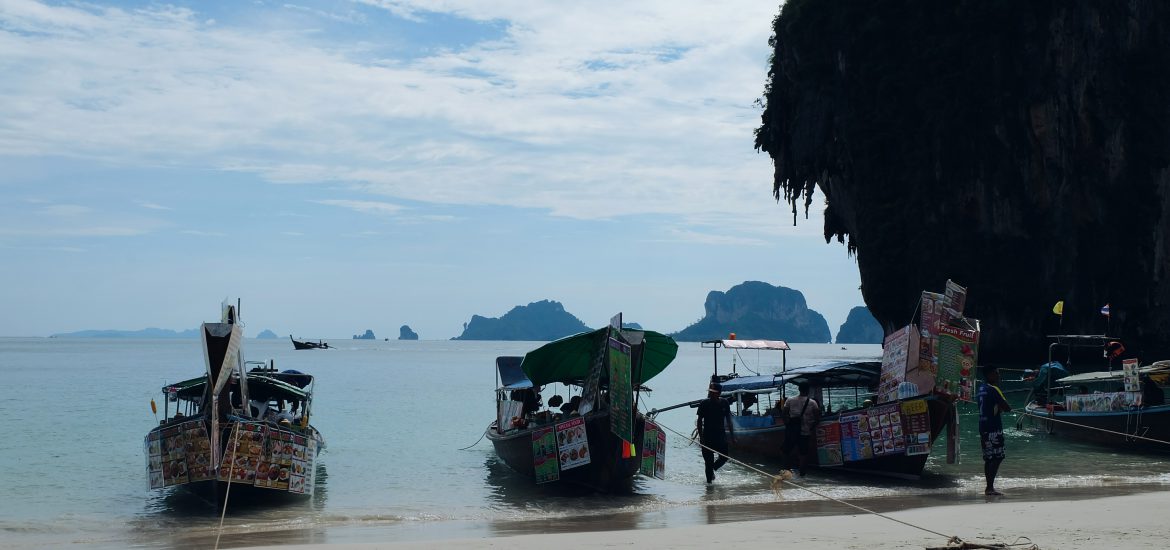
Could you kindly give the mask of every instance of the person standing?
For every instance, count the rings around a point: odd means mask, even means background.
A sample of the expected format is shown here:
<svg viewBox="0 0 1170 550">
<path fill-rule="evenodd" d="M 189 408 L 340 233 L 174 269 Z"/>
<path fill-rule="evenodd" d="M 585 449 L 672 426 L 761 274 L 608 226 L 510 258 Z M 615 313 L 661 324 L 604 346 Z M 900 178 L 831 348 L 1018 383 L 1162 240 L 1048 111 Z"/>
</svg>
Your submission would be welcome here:
<svg viewBox="0 0 1170 550">
<path fill-rule="evenodd" d="M 789 468 L 798 472 L 800 476 L 805 476 L 807 455 L 809 449 L 808 442 L 820 416 L 820 405 L 809 395 L 810 389 L 807 384 L 798 384 L 799 395 L 786 400 L 782 408 L 782 416 L 785 420 L 785 432 L 782 450 Z"/>
<path fill-rule="evenodd" d="M 1005 457 L 1005 449 L 1001 414 L 1012 409 L 998 386 L 1000 379 L 998 368 L 994 366 L 986 366 L 984 375 L 985 381 L 980 385 L 977 395 L 980 439 L 983 455 L 986 484 L 985 495 L 992 496 L 1003 495 L 995 487 L 994 483 L 1000 466 Z"/>
<path fill-rule="evenodd" d="M 715 477 L 715 472 L 727 462 L 728 434 L 734 442 L 735 437 L 731 421 L 731 416 L 729 403 L 721 398 L 721 385 L 713 381 L 709 386 L 708 397 L 699 403 L 697 413 L 697 430 L 700 438 L 701 450 L 705 465 L 706 481 L 712 483 Z M 715 458 L 716 451 L 720 456 Z"/>
</svg>

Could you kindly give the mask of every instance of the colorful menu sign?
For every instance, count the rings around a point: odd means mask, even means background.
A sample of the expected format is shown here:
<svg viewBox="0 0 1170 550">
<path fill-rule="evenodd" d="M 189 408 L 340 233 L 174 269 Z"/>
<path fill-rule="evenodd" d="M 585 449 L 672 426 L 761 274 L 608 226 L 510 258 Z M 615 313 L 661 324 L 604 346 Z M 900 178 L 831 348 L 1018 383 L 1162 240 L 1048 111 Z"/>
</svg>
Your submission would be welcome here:
<svg viewBox="0 0 1170 550">
<path fill-rule="evenodd" d="M 938 336 L 942 321 L 943 309 L 946 305 L 944 295 L 923 290 L 920 301 L 920 317 L 919 328 L 920 332 L 919 349 L 919 368 L 926 367 L 932 374 L 937 372 L 938 358 L 937 352 Z"/>
<path fill-rule="evenodd" d="M 938 370 L 934 390 L 954 396 L 961 400 L 970 402 L 974 400 L 973 392 L 978 345 L 979 332 L 950 326 L 941 326 L 938 335 Z"/>
<path fill-rule="evenodd" d="M 817 464 L 821 466 L 839 466 L 843 464 L 842 445 L 842 424 L 837 421 L 825 421 L 817 424 L 815 433 L 816 437 Z"/>
<path fill-rule="evenodd" d="M 633 443 L 633 398 L 631 378 L 631 350 L 630 346 L 614 338 L 609 338 L 608 343 L 610 422 L 612 432 L 626 442 Z"/>
<path fill-rule="evenodd" d="M 560 469 L 558 464 L 556 435 L 552 426 L 534 429 L 531 436 L 535 478 L 537 483 L 544 483 L 558 480 Z"/>
<path fill-rule="evenodd" d="M 555 425 L 560 470 L 567 470 L 579 466 L 589 464 L 590 456 L 586 429 L 583 418 L 578 417 Z"/>
<path fill-rule="evenodd" d="M 265 453 L 265 440 L 268 428 L 263 423 L 241 422 L 236 424 L 236 428 L 231 430 L 218 471 L 218 480 L 234 483 L 255 484 L 256 475 L 262 457 Z"/>
<path fill-rule="evenodd" d="M 1124 388 L 1126 392 L 1137 392 L 1141 390 L 1138 370 L 1139 364 L 1139 359 L 1126 359 L 1122 361 Z"/>
<path fill-rule="evenodd" d="M 653 421 L 646 420 L 641 457 L 640 472 L 644 475 L 650 476 L 660 479 L 664 479 L 665 473 L 666 435 Z"/>
<path fill-rule="evenodd" d="M 903 401 L 900 405 L 901 409 L 902 431 L 905 438 L 905 447 L 907 455 L 929 454 L 931 447 L 930 437 L 931 431 L 929 412 L 926 401 L 922 399 Z"/>
<path fill-rule="evenodd" d="M 854 413 L 841 416 L 840 421 L 840 440 L 842 457 L 844 461 L 858 461 L 873 458 L 873 452 L 870 443 L 870 436 L 868 415 L 864 410 Z"/>
<path fill-rule="evenodd" d="M 868 410 L 870 437 L 874 457 L 894 454 L 903 454 L 905 450 L 905 441 L 903 433 L 900 410 L 900 406 L 897 402 L 884 405 L 876 406 Z"/>
<path fill-rule="evenodd" d="M 915 367 L 917 363 L 917 348 L 911 348 L 911 339 L 917 340 L 914 325 L 908 325 L 886 337 L 883 344 L 883 355 L 877 395 L 877 403 L 884 403 L 899 399 L 899 394 L 910 389 L 903 389 L 903 385 L 906 381 L 907 368 L 911 357 L 911 351 L 915 352 L 913 356 Z M 918 391 L 918 387 L 913 389 L 914 393 Z"/>
<path fill-rule="evenodd" d="M 193 482 L 210 480 L 215 479 L 215 470 L 211 454 L 210 441 L 207 430 L 202 420 L 196 420 L 181 424 L 185 441 L 186 459 L 189 481 Z"/>
</svg>

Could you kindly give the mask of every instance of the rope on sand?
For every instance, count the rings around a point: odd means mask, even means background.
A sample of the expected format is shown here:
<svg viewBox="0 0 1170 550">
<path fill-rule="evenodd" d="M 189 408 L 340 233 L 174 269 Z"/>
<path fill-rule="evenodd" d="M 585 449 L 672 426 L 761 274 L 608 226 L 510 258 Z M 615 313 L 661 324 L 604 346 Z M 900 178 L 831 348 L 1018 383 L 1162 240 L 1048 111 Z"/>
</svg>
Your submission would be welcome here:
<svg viewBox="0 0 1170 550">
<path fill-rule="evenodd" d="M 1130 439 L 1138 439 L 1161 444 L 1170 445 L 1170 441 L 1156 439 L 1097 427 L 1079 423 L 1062 420 L 1049 416 L 1033 413 L 1026 410 L 1021 410 L 1018 414 L 1035 418 L 1045 421 L 1060 423 L 1087 429 L 1095 430 L 1121 436 Z"/>
<path fill-rule="evenodd" d="M 780 485 L 787 484 L 798 489 L 803 490 L 824 499 L 850 507 L 863 512 L 947 539 L 947 546 L 927 548 L 927 550 L 999 549 L 1020 546 L 1027 550 L 1041 550 L 1026 537 L 1019 537 L 1016 542 L 1010 545 L 996 543 L 992 545 L 984 545 L 962 541 L 958 536 L 948 535 L 883 514 L 830 496 L 793 482 L 791 472 L 785 471 L 778 475 L 771 474 L 735 458 L 704 445 L 693 438 L 689 438 L 691 442 L 717 454 L 725 456 L 728 460 L 771 479 L 771 488 L 778 493 Z M 655 420 L 655 424 L 683 438 L 687 436 Z"/>
</svg>

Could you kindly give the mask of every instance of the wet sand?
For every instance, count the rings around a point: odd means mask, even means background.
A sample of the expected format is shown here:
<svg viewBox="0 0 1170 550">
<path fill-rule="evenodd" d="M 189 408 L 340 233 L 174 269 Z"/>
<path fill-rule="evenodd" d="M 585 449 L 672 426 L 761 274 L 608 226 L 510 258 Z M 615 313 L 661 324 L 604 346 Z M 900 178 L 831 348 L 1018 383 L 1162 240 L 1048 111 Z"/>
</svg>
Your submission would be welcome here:
<svg viewBox="0 0 1170 550">
<path fill-rule="evenodd" d="M 772 541 L 778 544 L 803 544 L 805 548 L 865 549 L 943 547 L 951 535 L 968 542 L 1009 544 L 1030 541 L 1043 549 L 1092 548 L 1166 548 L 1170 539 L 1170 523 L 1162 519 L 1170 498 L 1165 486 L 1135 486 L 1058 491 L 1018 489 L 1003 497 L 988 498 L 978 494 L 932 498 L 889 498 L 850 501 L 889 517 L 866 514 L 833 502 L 788 502 L 727 506 L 706 506 L 628 514 L 493 523 L 485 527 L 450 521 L 438 529 L 405 530 L 374 526 L 331 528 L 328 532 L 251 534 L 245 538 L 224 537 L 220 547 L 248 547 L 258 549 L 367 550 L 377 548 L 504 548 L 527 549 L 602 547 L 698 548 L 727 547 Z"/>
</svg>

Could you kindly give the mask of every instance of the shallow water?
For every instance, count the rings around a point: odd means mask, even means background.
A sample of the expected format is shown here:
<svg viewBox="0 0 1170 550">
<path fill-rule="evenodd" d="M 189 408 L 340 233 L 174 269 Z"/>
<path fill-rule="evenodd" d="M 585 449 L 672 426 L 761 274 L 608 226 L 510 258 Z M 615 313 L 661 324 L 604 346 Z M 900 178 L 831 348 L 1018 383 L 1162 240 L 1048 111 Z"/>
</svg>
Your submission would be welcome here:
<svg viewBox="0 0 1170 550">
<path fill-rule="evenodd" d="M 714 486 L 704 484 L 700 453 L 683 438 L 668 432 L 667 479 L 637 479 L 632 495 L 600 496 L 535 486 L 500 463 L 485 440 L 473 446 L 493 417 L 494 357 L 522 354 L 540 344 L 531 342 L 383 341 L 330 341 L 339 349 L 294 351 L 287 340 L 247 340 L 244 353 L 248 360 L 275 359 L 278 369 L 293 368 L 317 375 L 314 422 L 329 443 L 320 459 L 317 492 L 311 501 L 267 510 L 229 508 L 221 547 L 287 542 L 350 542 L 664 526 L 846 511 L 798 488 L 774 492 L 767 477 L 730 463 L 721 470 Z M 104 547 L 206 547 L 218 532 L 219 511 L 186 493 L 147 490 L 141 437 L 157 422 L 148 405 L 162 385 L 202 374 L 202 354 L 197 340 L 0 339 L 0 416 L 8 423 L 0 455 L 0 547 L 55 546 Z M 1170 455 L 1129 454 L 1008 429 L 1008 455 L 998 485 L 1015 495 L 1036 499 L 1170 488 Z M 802 482 L 822 494 L 887 509 L 970 502 L 983 486 L 972 406 L 962 405 L 962 463 L 948 466 L 939 444 L 921 481 L 911 482 L 835 474 L 812 473 Z M 676 363 L 649 384 L 655 391 L 641 397 L 646 409 L 703 397 L 711 366 L 711 350 L 683 342 Z M 788 355 L 788 367 L 839 359 L 868 359 L 880 356 L 880 346 L 798 344 Z M 660 424 L 689 435 L 695 411 L 685 408 L 661 414 Z M 778 371 L 778 354 L 739 352 L 748 369 Z M 780 465 L 756 464 L 773 473 Z"/>
</svg>

